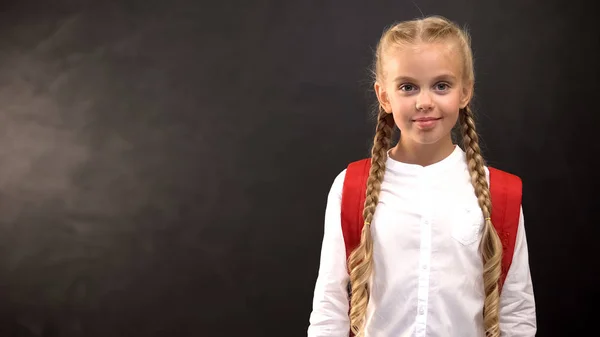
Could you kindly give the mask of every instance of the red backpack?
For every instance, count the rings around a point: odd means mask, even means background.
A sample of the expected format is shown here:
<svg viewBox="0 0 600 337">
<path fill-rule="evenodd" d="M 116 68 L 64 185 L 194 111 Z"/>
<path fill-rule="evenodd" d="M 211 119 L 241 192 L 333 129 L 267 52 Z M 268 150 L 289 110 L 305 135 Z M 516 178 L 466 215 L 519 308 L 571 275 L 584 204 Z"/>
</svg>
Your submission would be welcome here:
<svg viewBox="0 0 600 337">
<path fill-rule="evenodd" d="M 502 242 L 503 251 L 500 284 L 501 290 L 512 261 L 520 215 L 520 210 L 522 194 L 522 181 L 518 176 L 490 167 L 490 191 L 492 202 L 492 222 Z M 341 202 L 341 221 L 346 250 L 346 262 L 352 250 L 359 245 L 362 228 L 364 224 L 363 211 L 366 194 L 366 184 L 369 174 L 371 160 L 367 158 L 349 164 L 346 171 Z"/>
</svg>

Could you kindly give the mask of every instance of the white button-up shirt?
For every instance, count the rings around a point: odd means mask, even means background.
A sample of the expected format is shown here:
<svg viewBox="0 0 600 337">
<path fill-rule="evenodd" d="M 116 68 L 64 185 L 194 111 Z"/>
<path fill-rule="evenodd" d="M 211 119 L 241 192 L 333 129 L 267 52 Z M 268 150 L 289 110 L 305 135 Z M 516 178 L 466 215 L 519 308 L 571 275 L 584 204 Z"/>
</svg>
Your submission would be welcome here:
<svg viewBox="0 0 600 337">
<path fill-rule="evenodd" d="M 471 183 L 464 152 L 457 145 L 454 152 L 442 161 L 425 167 L 396 161 L 388 157 L 379 201 L 371 227 L 374 244 L 374 271 L 370 284 L 370 300 L 367 310 L 366 337 L 484 337 L 483 316 L 484 291 L 483 286 L 483 267 L 478 248 L 484 219 Z M 313 307 L 307 337 L 347 337 L 349 330 L 347 285 L 349 280 L 346 266 L 344 241 L 341 228 L 340 211 L 342 188 L 346 170 L 335 178 L 328 197 L 319 271 L 314 291 Z M 500 297 L 500 320 L 501 336 L 522 337 L 536 336 L 536 319 L 534 297 L 529 268 L 527 243 L 521 208 L 514 257 Z"/>
</svg>

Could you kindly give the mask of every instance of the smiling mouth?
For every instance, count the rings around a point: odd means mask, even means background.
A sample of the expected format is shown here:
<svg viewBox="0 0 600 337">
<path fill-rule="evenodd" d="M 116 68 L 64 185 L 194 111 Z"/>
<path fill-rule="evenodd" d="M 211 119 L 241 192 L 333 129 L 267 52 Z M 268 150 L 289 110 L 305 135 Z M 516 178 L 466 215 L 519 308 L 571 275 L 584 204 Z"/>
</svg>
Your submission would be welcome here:
<svg viewBox="0 0 600 337">
<path fill-rule="evenodd" d="M 431 130 L 435 128 L 441 118 L 418 118 L 420 119 L 413 120 L 414 124 L 418 129 L 425 130 Z"/>
<path fill-rule="evenodd" d="M 431 117 L 427 117 L 429 118 L 425 118 L 413 119 L 413 122 L 424 122 L 433 121 L 441 119 L 441 117 L 439 118 Z"/>
</svg>

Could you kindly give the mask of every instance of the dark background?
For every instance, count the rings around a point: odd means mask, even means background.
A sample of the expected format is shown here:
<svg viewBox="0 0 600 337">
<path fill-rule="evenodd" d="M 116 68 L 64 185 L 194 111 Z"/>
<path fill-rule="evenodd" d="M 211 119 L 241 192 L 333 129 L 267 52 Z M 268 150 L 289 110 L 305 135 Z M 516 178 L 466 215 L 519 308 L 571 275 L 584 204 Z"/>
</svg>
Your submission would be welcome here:
<svg viewBox="0 0 600 337">
<path fill-rule="evenodd" d="M 1 1 L 0 5 L 0 336 L 105 336 L 305 336 L 320 252 L 326 196 L 333 179 L 349 162 L 367 156 L 374 124 L 370 109 L 374 101 L 368 74 L 373 50 L 384 27 L 396 21 L 438 13 L 470 28 L 476 64 L 476 108 L 484 152 L 490 164 L 520 175 L 524 181 L 524 204 L 540 336 L 575 336 L 595 327 L 598 300 L 597 226 L 598 188 L 595 159 L 598 154 L 598 35 L 592 3 L 569 1 L 270 1 L 206 2 L 177 0 L 161 1 Z"/>
</svg>

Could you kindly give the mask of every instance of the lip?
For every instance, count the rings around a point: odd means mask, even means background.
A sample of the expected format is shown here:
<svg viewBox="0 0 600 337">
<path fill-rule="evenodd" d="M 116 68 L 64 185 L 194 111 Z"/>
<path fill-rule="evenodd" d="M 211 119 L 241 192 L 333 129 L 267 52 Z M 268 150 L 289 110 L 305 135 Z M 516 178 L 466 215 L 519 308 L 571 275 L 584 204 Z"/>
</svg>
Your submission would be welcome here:
<svg viewBox="0 0 600 337">
<path fill-rule="evenodd" d="M 432 121 L 442 119 L 439 117 L 423 117 L 414 119 L 412 120 L 416 122 L 421 122 Z"/>
<path fill-rule="evenodd" d="M 413 121 L 418 129 L 425 130 L 430 130 L 434 128 L 438 123 L 438 121 L 442 119 L 441 118 L 429 117 L 421 117 L 423 118 L 418 118 L 414 120 Z"/>
</svg>

